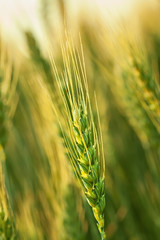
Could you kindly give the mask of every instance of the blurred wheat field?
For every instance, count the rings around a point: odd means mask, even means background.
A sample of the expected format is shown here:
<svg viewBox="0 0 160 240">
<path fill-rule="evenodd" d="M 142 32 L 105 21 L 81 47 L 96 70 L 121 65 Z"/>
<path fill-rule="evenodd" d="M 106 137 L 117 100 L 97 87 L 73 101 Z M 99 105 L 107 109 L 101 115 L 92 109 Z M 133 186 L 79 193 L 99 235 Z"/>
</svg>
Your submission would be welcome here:
<svg viewBox="0 0 160 240">
<path fill-rule="evenodd" d="M 118 240 L 159 240 L 160 232 L 160 80 L 160 8 L 159 1 L 121 1 L 89 1 L 83 2 L 42 0 L 20 3 L 16 0 L 13 8 L 9 1 L 1 1 L 3 11 L 0 18 L 0 240 L 20 239 L 29 240 L 101 240 L 105 239 Z"/>
</svg>

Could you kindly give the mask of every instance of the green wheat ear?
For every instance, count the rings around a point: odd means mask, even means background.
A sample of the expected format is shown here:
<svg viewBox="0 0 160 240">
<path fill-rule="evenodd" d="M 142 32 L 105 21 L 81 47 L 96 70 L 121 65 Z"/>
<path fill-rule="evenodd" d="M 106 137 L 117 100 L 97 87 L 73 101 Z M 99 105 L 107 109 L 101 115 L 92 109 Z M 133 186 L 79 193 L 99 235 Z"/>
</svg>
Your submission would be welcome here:
<svg viewBox="0 0 160 240">
<path fill-rule="evenodd" d="M 104 212 L 105 204 L 104 183 L 104 179 L 102 174 L 101 176 L 100 161 L 98 154 L 98 148 L 96 139 L 92 135 L 93 130 L 91 125 L 89 125 L 89 118 L 86 111 L 85 114 L 81 105 L 77 117 L 77 113 L 73 113 L 73 128 L 75 132 L 75 137 L 78 157 L 77 162 L 78 160 L 79 175 L 83 185 L 85 193 L 86 198 L 91 207 L 92 207 L 95 218 L 97 221 L 98 229 L 102 236 L 102 239 L 104 239 Z"/>
<path fill-rule="evenodd" d="M 83 191 L 87 200 L 93 211 L 102 240 L 106 238 L 104 228 L 104 219 L 105 197 L 104 185 L 105 167 L 103 152 L 102 136 L 101 132 L 100 125 L 96 126 L 93 117 L 90 101 L 85 68 L 82 49 L 81 48 L 82 57 L 76 52 L 71 41 L 67 41 L 66 46 L 62 46 L 64 65 L 64 71 L 60 78 L 53 60 L 52 63 L 53 68 L 64 107 L 58 108 L 54 105 L 57 116 L 61 126 L 62 134 L 66 148 L 68 157 L 74 169 L 76 175 L 80 181 Z"/>
</svg>

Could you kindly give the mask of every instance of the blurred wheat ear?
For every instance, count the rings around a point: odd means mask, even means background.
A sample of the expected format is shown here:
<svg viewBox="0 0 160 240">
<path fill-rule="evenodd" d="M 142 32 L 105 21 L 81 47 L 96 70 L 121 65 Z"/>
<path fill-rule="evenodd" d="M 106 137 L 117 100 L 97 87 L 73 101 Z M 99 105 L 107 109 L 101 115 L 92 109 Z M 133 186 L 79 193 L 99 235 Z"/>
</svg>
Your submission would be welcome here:
<svg viewBox="0 0 160 240">
<path fill-rule="evenodd" d="M 104 185 L 105 169 L 105 165 L 103 151 L 102 137 L 99 120 L 97 126 L 95 123 L 91 107 L 88 88 L 82 46 L 80 52 L 80 53 L 74 49 L 72 41 L 67 39 L 66 44 L 62 48 L 64 64 L 64 71 L 60 76 L 59 74 L 53 60 L 52 61 L 53 70 L 56 78 L 59 91 L 62 99 L 62 103 L 61 107 L 54 106 L 58 121 L 59 121 L 65 146 L 67 151 L 67 155 L 73 167 L 75 173 L 81 184 L 82 189 L 89 204 L 92 208 L 102 240 L 106 238 L 104 230 L 104 219 L 105 197 Z"/>
<path fill-rule="evenodd" d="M 7 191 L 5 184 L 5 154 L 4 149 L 5 145 L 7 142 L 7 133 L 9 117 L 11 113 L 12 110 L 9 105 L 11 99 L 14 95 L 15 85 L 15 81 L 13 77 L 13 67 L 8 53 L 0 38 L 0 239 L 16 239 L 16 235 L 15 226 L 13 215 L 10 206 Z"/>
<path fill-rule="evenodd" d="M 64 240 L 73 239 L 79 240 L 83 240 L 87 239 L 86 236 L 86 224 L 85 220 L 84 215 L 82 204 L 82 199 L 80 195 L 79 197 L 79 188 L 74 184 L 72 183 L 68 185 L 67 190 L 64 197 L 65 201 L 65 207 L 63 223 L 64 227 Z"/>
</svg>

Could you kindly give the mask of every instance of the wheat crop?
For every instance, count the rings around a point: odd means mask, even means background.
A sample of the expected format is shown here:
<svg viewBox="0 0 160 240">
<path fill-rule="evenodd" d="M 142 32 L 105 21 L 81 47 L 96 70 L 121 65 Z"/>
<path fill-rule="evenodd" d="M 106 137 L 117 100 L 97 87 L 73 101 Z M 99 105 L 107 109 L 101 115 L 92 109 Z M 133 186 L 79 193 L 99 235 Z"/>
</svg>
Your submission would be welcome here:
<svg viewBox="0 0 160 240">
<path fill-rule="evenodd" d="M 8 195 L 5 183 L 5 167 L 6 161 L 5 163 L 6 158 L 4 149 L 7 142 L 7 136 L 8 131 L 7 124 L 9 120 L 9 111 L 8 111 L 10 99 L 14 91 L 12 93 L 11 87 L 12 73 L 12 65 L 11 63 L 5 47 L 3 45 L 1 41 L 0 44 L 0 238 L 3 239 L 10 239 L 14 240 L 16 239 L 16 235 L 15 224 L 13 215 L 11 207 L 9 202 Z M 8 91 L 11 90 L 10 94 L 10 98 L 8 95 Z"/>
<path fill-rule="evenodd" d="M 73 167 L 75 173 L 80 182 L 86 198 L 93 211 L 95 219 L 97 220 L 97 225 L 102 239 L 105 239 L 104 224 L 105 193 L 104 186 L 105 167 L 104 161 L 102 137 L 99 120 L 99 117 L 97 126 L 94 120 L 90 102 L 88 86 L 87 85 L 87 80 L 84 63 L 83 52 L 80 60 L 80 54 L 74 49 L 70 40 L 67 40 L 66 46 L 62 46 L 63 57 L 64 61 L 64 71 L 61 76 L 58 73 L 53 61 L 52 62 L 53 67 L 63 104 L 61 107 L 62 112 L 60 114 L 56 109 L 57 116 L 59 120 L 62 133 L 67 152 L 67 155 Z M 63 115 L 63 120 L 61 120 Z"/>
</svg>

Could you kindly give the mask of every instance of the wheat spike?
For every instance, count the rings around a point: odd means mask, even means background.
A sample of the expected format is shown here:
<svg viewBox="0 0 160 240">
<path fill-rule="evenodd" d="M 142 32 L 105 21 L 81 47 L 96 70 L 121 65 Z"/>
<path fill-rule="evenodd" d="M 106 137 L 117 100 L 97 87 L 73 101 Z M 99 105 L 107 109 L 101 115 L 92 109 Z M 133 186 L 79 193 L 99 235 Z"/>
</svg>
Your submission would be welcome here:
<svg viewBox="0 0 160 240">
<path fill-rule="evenodd" d="M 5 164 L 5 155 L 4 148 L 7 141 L 7 124 L 6 124 L 9 117 L 8 114 L 9 114 L 8 107 L 7 103 L 8 103 L 14 91 L 13 92 L 10 88 L 12 77 L 13 72 L 12 71 L 12 65 L 4 47 L 0 41 L 0 239 L 6 239 L 11 240 L 9 239 L 15 240 L 16 238 L 16 233 L 14 220 L 12 212 L 9 204 L 7 192 L 5 184 L 4 170 Z M 8 96 L 8 93 L 10 89 L 10 96 Z"/>
<path fill-rule="evenodd" d="M 105 239 L 104 224 L 105 193 L 104 188 L 104 166 L 103 147 L 102 143 L 100 125 L 96 126 L 93 117 L 90 101 L 84 62 L 83 53 L 81 58 L 78 52 L 76 52 L 71 41 L 67 41 L 66 46 L 62 46 L 65 71 L 60 78 L 53 60 L 52 64 L 64 106 L 63 112 L 55 107 L 56 114 L 60 122 L 62 133 L 67 151 L 67 155 L 73 166 L 76 175 L 80 181 L 86 198 L 93 211 L 95 219 L 97 220 L 97 225 L 102 239 Z"/>
</svg>

